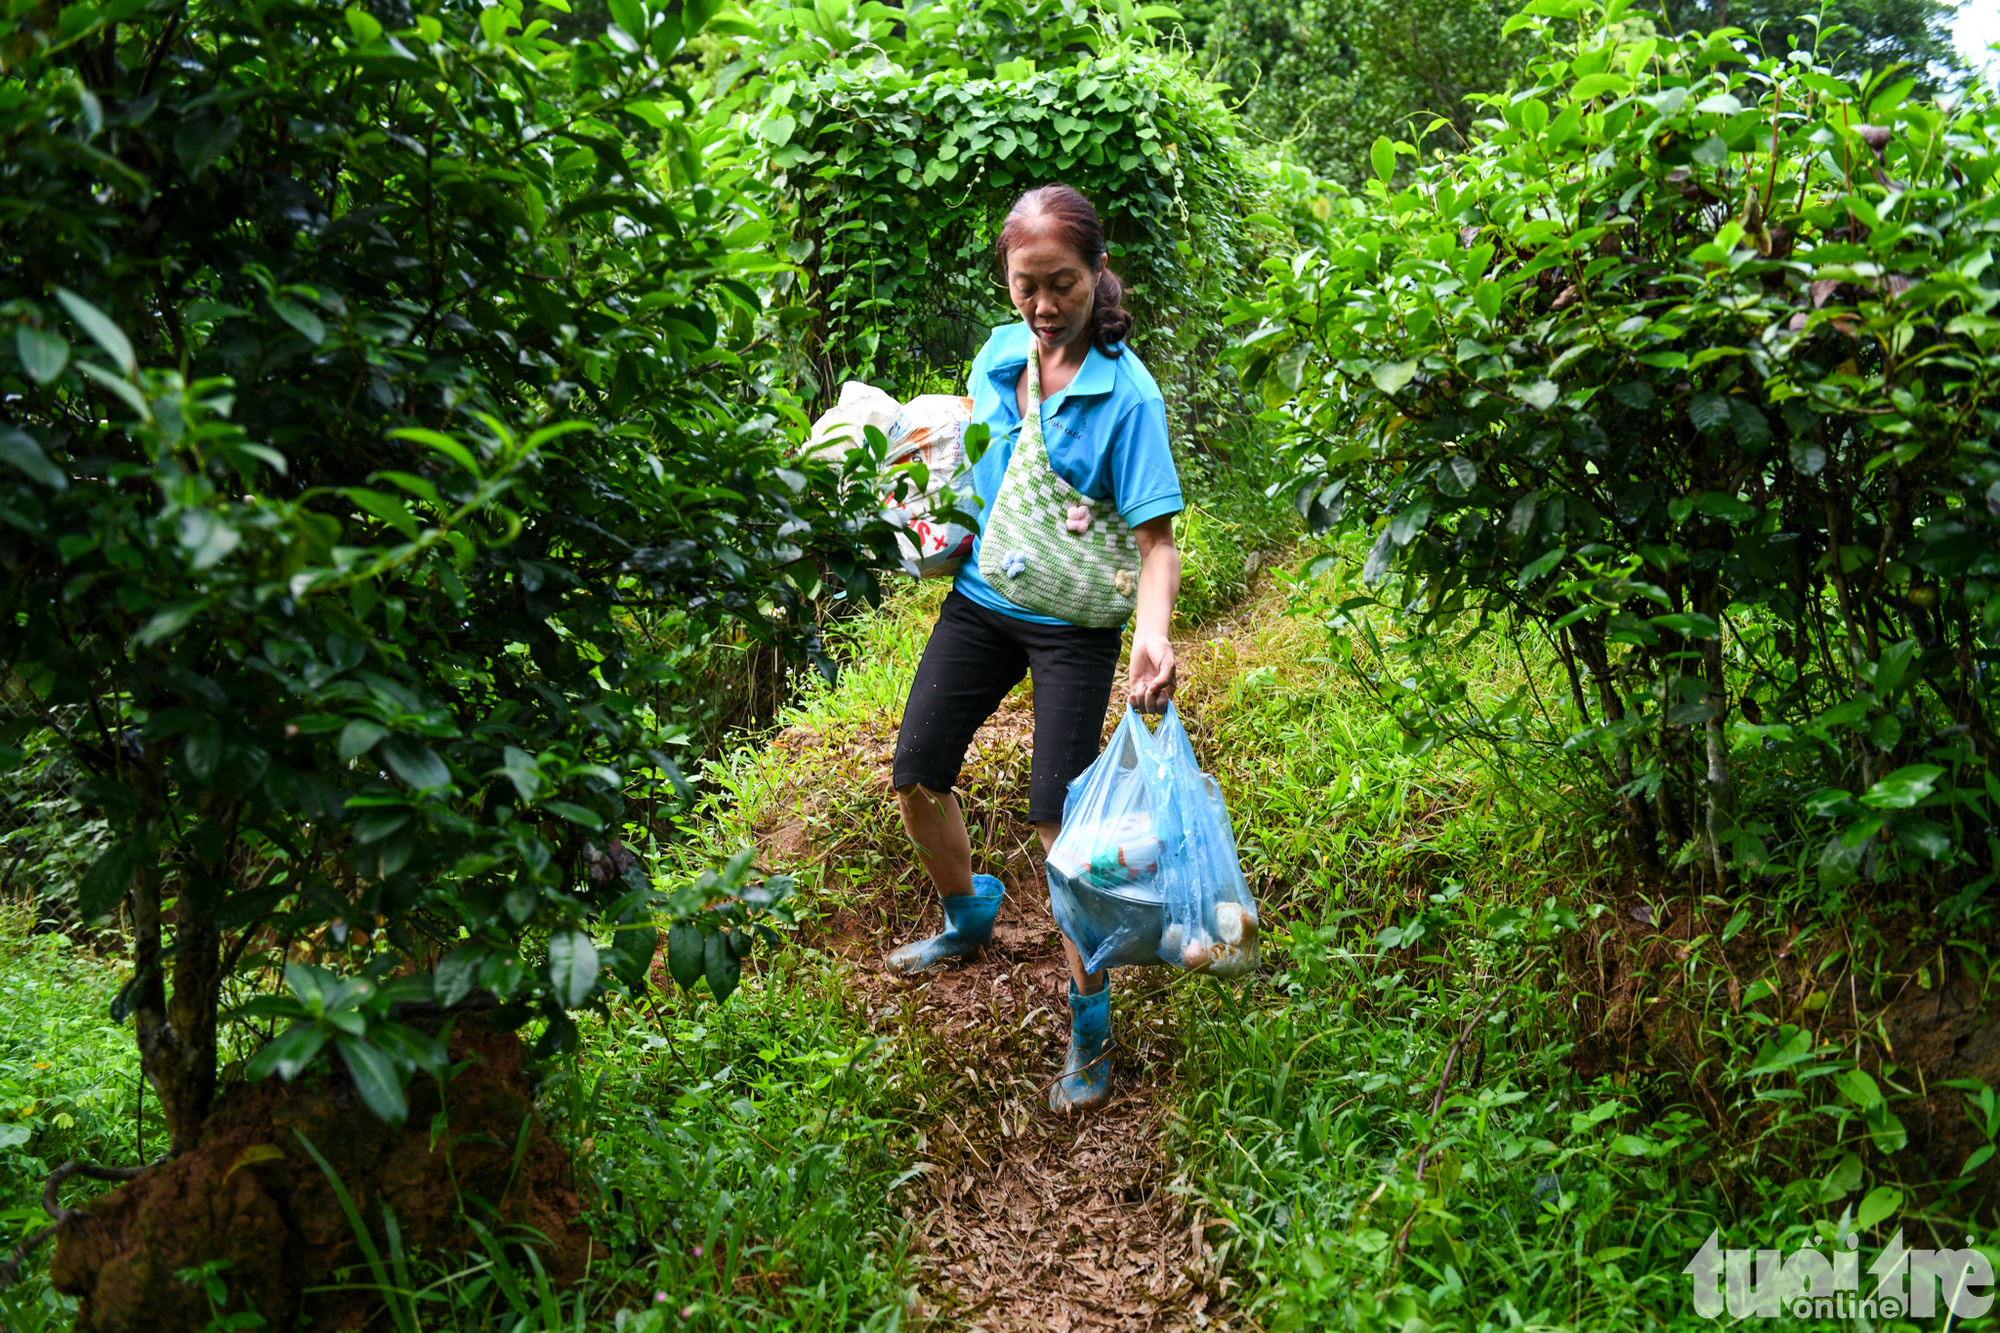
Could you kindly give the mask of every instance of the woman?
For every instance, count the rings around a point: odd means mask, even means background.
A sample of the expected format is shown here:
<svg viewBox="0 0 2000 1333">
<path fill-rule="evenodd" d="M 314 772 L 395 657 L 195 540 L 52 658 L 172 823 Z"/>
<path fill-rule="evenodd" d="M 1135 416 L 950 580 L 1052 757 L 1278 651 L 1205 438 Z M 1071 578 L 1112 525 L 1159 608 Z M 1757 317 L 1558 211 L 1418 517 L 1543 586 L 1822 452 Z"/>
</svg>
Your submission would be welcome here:
<svg viewBox="0 0 2000 1333">
<path fill-rule="evenodd" d="M 1030 407 L 1030 347 L 1039 361 L 1043 435 L 1053 470 L 1093 500 L 1110 500 L 1137 538 L 1140 566 L 1127 690 L 1135 707 L 1162 711 L 1175 690 L 1175 659 L 1167 636 L 1181 576 L 1171 517 L 1183 508 L 1159 387 L 1122 340 L 1132 325 L 1118 278 L 1107 268 L 1102 225 L 1092 205 L 1076 190 L 1055 184 L 1027 192 L 1013 205 L 997 242 L 998 263 L 1022 322 L 995 329 L 969 373 L 975 418 L 991 426 L 991 444 L 974 469 L 974 490 L 990 510 Z M 977 545 L 948 593 L 915 677 L 898 738 L 893 774 L 903 822 L 942 901 L 947 930 L 894 951 L 888 967 L 905 976 L 975 952 L 989 939 L 1004 891 L 998 878 L 973 872 L 968 834 L 953 789 L 972 736 L 1025 674 L 1033 673 L 1035 726 L 1029 814 L 1046 852 L 1059 833 L 1066 788 L 1096 757 L 1120 650 L 1121 628 L 1083 628 L 1015 605 L 980 575 Z M 1087 974 L 1074 943 L 1064 938 L 1071 979 L 1072 1038 L 1063 1075 L 1051 1090 L 1052 1109 L 1087 1109 L 1110 1096 L 1108 973 Z"/>
</svg>

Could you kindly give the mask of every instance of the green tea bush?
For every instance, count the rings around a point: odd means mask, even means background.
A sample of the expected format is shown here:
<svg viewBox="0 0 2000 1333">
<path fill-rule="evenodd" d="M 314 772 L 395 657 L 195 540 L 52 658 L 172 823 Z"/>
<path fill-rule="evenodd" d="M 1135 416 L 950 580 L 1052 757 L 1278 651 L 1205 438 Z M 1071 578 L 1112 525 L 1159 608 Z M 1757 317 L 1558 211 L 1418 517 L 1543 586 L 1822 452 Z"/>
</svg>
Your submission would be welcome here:
<svg viewBox="0 0 2000 1333">
<path fill-rule="evenodd" d="M 1272 275 L 1264 300 L 1239 305 L 1245 370 L 1290 433 L 1300 503 L 1317 524 L 1364 523 L 1374 537 L 1364 574 L 1405 612 L 1416 648 L 1507 623 L 1535 627 L 1565 668 L 1578 752 L 1595 765 L 1642 862 L 1692 866 L 1710 882 L 1773 876 L 1836 901 L 1856 879 L 1897 884 L 1952 919 L 1983 918 L 2000 848 L 1987 834 L 2000 788 L 1993 766 L 1996 528 L 2000 276 L 1991 268 L 1998 113 L 1990 101 L 1913 101 L 1914 78 L 1890 70 L 1854 80 L 1726 37 L 1632 39 L 1619 24 L 1629 5 L 1538 0 L 1514 21 L 1540 48 L 1518 92 L 1488 98 L 1477 147 L 1398 172 L 1410 145 L 1377 141 L 1374 181 L 1330 210 L 1313 253 Z M 1418 745 L 1457 732 L 1463 681 L 1417 665 L 1381 680 Z"/>
<path fill-rule="evenodd" d="M 403 1079 L 443 1058 L 436 1044 L 391 1020 L 395 1001 L 456 1004 L 488 991 L 504 1024 L 543 1019 L 545 1053 L 575 1040 L 568 1012 L 645 978 L 659 905 L 627 802 L 686 787 L 672 759 L 671 644 L 631 632 L 638 618 L 671 616 L 814 647 L 808 599 L 830 588 L 867 597 L 892 534 L 875 516 L 874 480 L 787 460 L 784 407 L 723 331 L 762 304 L 750 280 L 771 266 L 756 205 L 705 173 L 684 91 L 665 72 L 709 17 L 703 4 L 612 4 L 613 27 L 563 43 L 519 4 L 420 15 L 300 3 L 176 6 L 109 0 L 53 10 L 13 6 L 0 91 L 0 392 L 0 563 L 6 571 L 0 654 L 27 696 L 0 739 L 15 748 L 52 723 L 110 840 L 77 889 L 81 916 L 128 923 L 136 971 L 111 1010 L 130 1019 L 177 1152 L 191 1145 L 216 1094 L 218 1025 L 226 997 L 283 966 L 292 993 L 238 1010 L 271 1045 L 249 1071 L 290 1075 L 336 1050 L 377 1113 L 399 1117 Z M 686 919 L 720 895 L 735 905 L 700 915 L 698 971 L 721 997 L 734 985 L 750 920 L 776 900 L 737 863 L 676 896 L 666 915 Z"/>
</svg>

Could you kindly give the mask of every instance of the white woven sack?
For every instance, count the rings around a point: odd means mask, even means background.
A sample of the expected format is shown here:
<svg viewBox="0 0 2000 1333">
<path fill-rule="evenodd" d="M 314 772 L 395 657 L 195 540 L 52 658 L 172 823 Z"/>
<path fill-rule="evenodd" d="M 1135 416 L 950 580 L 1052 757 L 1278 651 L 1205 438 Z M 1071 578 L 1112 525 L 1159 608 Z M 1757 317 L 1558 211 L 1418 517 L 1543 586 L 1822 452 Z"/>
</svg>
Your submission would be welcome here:
<svg viewBox="0 0 2000 1333">
<path fill-rule="evenodd" d="M 888 436 L 902 407 L 898 401 L 881 389 L 862 382 L 849 381 L 843 384 L 839 402 L 813 423 L 806 446 L 807 456 L 839 458 L 849 449 L 865 442 L 865 427 L 872 425 Z"/>
<path fill-rule="evenodd" d="M 971 477 L 963 437 L 972 416 L 972 399 L 948 394 L 925 394 L 905 404 L 888 433 L 888 463 L 893 466 L 922 460 L 929 473 L 925 491 L 899 506 L 885 496 L 885 515 L 903 530 L 899 535 L 904 572 L 919 579 L 954 575 L 972 549 L 975 531 L 963 525 L 930 518 L 932 504 L 948 489 L 956 491 L 959 508 L 971 509 Z"/>
<path fill-rule="evenodd" d="M 838 459 L 865 440 L 865 427 L 874 426 L 888 439 L 887 468 L 922 460 L 929 472 L 924 494 L 907 496 L 900 505 L 892 496 L 883 496 L 883 515 L 901 530 L 898 539 L 904 572 L 917 579 L 953 575 L 971 551 L 974 533 L 963 525 L 932 520 L 930 513 L 934 499 L 949 488 L 958 491 L 961 508 L 971 508 L 970 475 L 962 436 L 973 412 L 971 399 L 947 394 L 920 395 L 905 406 L 873 385 L 851 380 L 843 384 L 839 402 L 814 422 L 804 450 L 808 457 Z"/>
</svg>

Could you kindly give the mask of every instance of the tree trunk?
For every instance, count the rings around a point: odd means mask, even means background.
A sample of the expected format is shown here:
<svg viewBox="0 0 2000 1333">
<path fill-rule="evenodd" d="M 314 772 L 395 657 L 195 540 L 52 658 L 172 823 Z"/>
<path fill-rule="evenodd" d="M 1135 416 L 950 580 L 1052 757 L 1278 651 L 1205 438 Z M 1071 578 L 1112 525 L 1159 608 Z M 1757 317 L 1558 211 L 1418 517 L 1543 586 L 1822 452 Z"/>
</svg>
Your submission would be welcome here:
<svg viewBox="0 0 2000 1333">
<path fill-rule="evenodd" d="M 1615 747 L 1615 771 L 1624 810 L 1628 845 L 1643 865 L 1658 869 L 1657 826 L 1643 798 L 1623 790 L 1629 786 L 1634 776 L 1630 743 L 1621 738 Z M 1568 628 L 1578 655 L 1583 658 L 1597 688 L 1601 713 L 1608 726 L 1624 721 L 1625 712 L 1603 643 L 1579 623 Z"/>
<path fill-rule="evenodd" d="M 169 999 L 162 962 L 162 919 L 159 884 L 149 869 L 137 874 L 132 892 L 134 923 L 134 963 L 139 982 L 134 1014 L 142 1072 L 159 1101 L 170 1137 L 169 1154 L 177 1156 L 193 1148 L 213 1102 L 217 1072 L 216 1013 L 220 990 L 220 938 L 212 914 L 191 912 L 183 896 L 177 915 L 172 963 L 173 989 Z"/>
<path fill-rule="evenodd" d="M 1704 701 L 1714 710 L 1704 723 L 1706 746 L 1706 806 L 1704 831 L 1718 888 L 1726 883 L 1725 857 L 1721 843 L 1721 829 L 1725 818 L 1723 806 L 1729 790 L 1725 720 L 1729 708 L 1723 669 L 1720 617 L 1717 613 L 1718 635 L 1703 642 L 1702 657 L 1706 678 Z"/>
</svg>

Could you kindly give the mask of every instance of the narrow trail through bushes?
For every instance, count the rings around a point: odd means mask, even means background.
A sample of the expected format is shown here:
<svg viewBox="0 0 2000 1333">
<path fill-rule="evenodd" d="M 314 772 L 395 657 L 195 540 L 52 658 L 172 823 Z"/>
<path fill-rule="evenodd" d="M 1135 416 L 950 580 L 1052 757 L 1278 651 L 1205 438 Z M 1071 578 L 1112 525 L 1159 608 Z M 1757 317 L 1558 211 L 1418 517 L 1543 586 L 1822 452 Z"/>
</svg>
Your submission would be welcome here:
<svg viewBox="0 0 2000 1333">
<path fill-rule="evenodd" d="M 886 975 L 881 959 L 896 944 L 943 928 L 938 902 L 893 826 L 890 772 L 897 718 L 878 718 L 835 735 L 795 726 L 774 738 L 789 775 L 780 813 L 759 834 L 774 868 L 864 866 L 835 909 L 810 927 L 803 939 L 846 959 L 870 1030 L 914 1043 L 933 1070 L 944 1070 L 944 1100 L 919 1106 L 927 1130 L 913 1147 L 914 1173 L 901 1188 L 901 1212 L 922 1235 L 932 1279 L 923 1295 L 936 1316 L 983 1330 L 1150 1331 L 1236 1327 L 1227 1302 L 1232 1283 L 1209 1242 L 1209 1218 L 1171 1188 L 1175 1170 L 1162 1145 L 1168 1085 L 1180 1050 L 1164 993 L 1173 978 L 1160 968 L 1114 972 L 1114 1097 L 1107 1107 L 1081 1118 L 1051 1113 L 1046 1099 L 1067 1047 L 1068 977 L 1048 902 L 1039 841 L 1024 818 L 1033 726 L 1030 694 L 1012 696 L 975 738 L 959 785 L 979 868 L 1001 875 L 1008 892 L 991 942 L 978 959 L 907 981 Z M 1199 668 L 1200 643 L 1175 644 L 1185 671 Z"/>
</svg>

